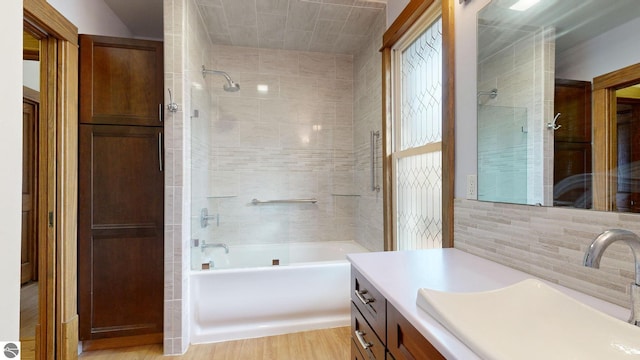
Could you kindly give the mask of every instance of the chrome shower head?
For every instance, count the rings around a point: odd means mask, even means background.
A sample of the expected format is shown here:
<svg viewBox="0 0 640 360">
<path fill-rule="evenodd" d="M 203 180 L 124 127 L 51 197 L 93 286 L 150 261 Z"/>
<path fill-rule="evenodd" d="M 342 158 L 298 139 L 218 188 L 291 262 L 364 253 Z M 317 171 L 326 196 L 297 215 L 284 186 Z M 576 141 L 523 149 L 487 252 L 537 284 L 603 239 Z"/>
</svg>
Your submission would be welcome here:
<svg viewBox="0 0 640 360">
<path fill-rule="evenodd" d="M 223 87 L 223 89 L 227 92 L 236 92 L 240 90 L 240 86 L 239 84 L 234 82 L 226 72 L 217 70 L 210 70 L 206 69 L 204 65 L 202 67 L 202 72 L 203 78 L 207 76 L 205 75 L 208 73 L 219 75 L 222 76 L 226 79 L 227 83 Z"/>
<path fill-rule="evenodd" d="M 228 81 L 228 84 L 225 84 L 223 87 L 224 91 L 229 92 L 236 92 L 240 90 L 240 86 L 239 84 L 232 81 Z"/>
</svg>

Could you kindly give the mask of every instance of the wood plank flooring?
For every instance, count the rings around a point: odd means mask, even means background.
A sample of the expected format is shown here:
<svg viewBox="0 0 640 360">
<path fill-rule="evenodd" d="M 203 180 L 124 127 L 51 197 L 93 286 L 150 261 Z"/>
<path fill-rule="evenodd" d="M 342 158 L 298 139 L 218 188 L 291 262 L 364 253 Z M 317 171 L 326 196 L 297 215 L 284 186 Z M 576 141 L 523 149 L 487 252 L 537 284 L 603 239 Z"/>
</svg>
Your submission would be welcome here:
<svg viewBox="0 0 640 360">
<path fill-rule="evenodd" d="M 20 292 L 20 330 L 21 352 L 21 359 L 28 360 L 35 359 L 35 328 L 38 321 L 38 282 L 34 282 L 22 286 Z"/>
<path fill-rule="evenodd" d="M 207 344 L 191 345 L 185 355 L 173 357 L 169 359 L 192 360 L 206 359 L 211 360 L 345 360 L 350 359 L 350 327 L 339 327 L 341 328 L 326 329 L 252 339 Z M 162 354 L 162 345 L 150 345 L 110 350 L 106 350 L 86 352 L 80 355 L 80 360 L 105 360 L 109 359 L 136 360 L 156 360 L 166 359 Z"/>
<path fill-rule="evenodd" d="M 21 339 L 35 338 L 35 328 L 38 321 L 38 282 L 32 282 L 21 287 L 20 296 L 20 335 Z"/>
</svg>

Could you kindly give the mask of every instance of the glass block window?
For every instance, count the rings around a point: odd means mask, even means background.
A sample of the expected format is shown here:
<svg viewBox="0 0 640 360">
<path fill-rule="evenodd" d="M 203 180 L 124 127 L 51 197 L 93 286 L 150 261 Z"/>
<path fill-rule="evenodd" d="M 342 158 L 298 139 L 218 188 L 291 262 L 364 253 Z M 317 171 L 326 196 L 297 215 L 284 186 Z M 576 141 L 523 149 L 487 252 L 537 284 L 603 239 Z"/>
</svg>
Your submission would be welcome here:
<svg viewBox="0 0 640 360">
<path fill-rule="evenodd" d="M 442 247 L 442 72 L 442 24 L 441 17 L 437 17 L 417 36 L 395 51 L 394 64 L 398 93 L 394 96 L 396 103 L 394 126 L 394 210 L 396 234 L 395 242 L 397 250 L 405 250 Z"/>
</svg>

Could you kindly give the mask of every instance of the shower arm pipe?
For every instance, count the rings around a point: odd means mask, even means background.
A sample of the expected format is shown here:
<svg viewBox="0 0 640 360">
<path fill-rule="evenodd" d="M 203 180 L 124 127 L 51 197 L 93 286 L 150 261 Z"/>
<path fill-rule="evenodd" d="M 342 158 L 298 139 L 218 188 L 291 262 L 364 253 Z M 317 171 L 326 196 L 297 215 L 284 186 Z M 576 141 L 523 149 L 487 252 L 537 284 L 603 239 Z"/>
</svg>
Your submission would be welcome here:
<svg viewBox="0 0 640 360">
<path fill-rule="evenodd" d="M 272 200 L 268 200 L 262 201 L 255 198 L 251 200 L 252 205 L 269 204 L 275 204 L 296 203 L 316 203 L 318 200 L 314 198 L 306 199 L 286 199 Z"/>
<path fill-rule="evenodd" d="M 218 70 L 212 70 L 206 69 L 204 65 L 202 67 L 202 72 L 203 78 L 205 77 L 207 73 L 220 75 L 224 77 L 229 83 L 233 83 L 232 79 L 231 78 L 226 72 Z"/>
<path fill-rule="evenodd" d="M 380 191 L 380 186 L 376 182 L 376 175 L 375 177 L 376 169 L 376 147 L 377 139 L 380 135 L 380 131 L 373 131 L 373 129 L 370 133 L 370 138 L 371 160 L 371 191 Z"/>
</svg>

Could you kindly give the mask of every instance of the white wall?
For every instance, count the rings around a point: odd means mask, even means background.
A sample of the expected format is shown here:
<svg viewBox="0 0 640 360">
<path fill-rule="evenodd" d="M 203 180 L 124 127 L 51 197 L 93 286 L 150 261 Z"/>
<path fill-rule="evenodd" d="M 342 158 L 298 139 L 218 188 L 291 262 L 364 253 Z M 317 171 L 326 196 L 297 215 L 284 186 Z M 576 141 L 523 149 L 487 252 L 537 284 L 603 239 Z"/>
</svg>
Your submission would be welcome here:
<svg viewBox="0 0 640 360">
<path fill-rule="evenodd" d="M 78 33 L 85 34 L 100 35 L 118 37 L 132 37 L 131 32 L 106 4 L 103 0 L 48 0 L 48 3 L 58 10 L 64 16 L 78 27 Z"/>
<path fill-rule="evenodd" d="M 25 60 L 23 63 L 23 85 L 28 87 L 39 92 L 40 88 L 40 73 L 39 68 L 40 64 L 39 61 Z"/>
<path fill-rule="evenodd" d="M 597 37 L 573 47 L 558 55 L 556 59 L 556 77 L 561 78 L 577 80 L 592 81 L 594 77 L 640 62 L 640 50 L 636 33 L 640 33 L 640 17 L 609 31 Z"/>
<path fill-rule="evenodd" d="M 387 13 L 387 28 L 392 24 L 409 2 L 409 0 L 387 0 L 386 15 Z"/>
<path fill-rule="evenodd" d="M 3 174 L 0 178 L 0 241 L 1 245 L 0 258 L 0 287 L 2 291 L 0 298 L 0 341 L 15 341 L 19 339 L 19 298 L 20 280 L 21 188 L 22 158 L 21 154 L 22 142 L 21 100 L 22 94 L 22 0 L 3 2 L 3 8 L 0 12 L 0 21 L 4 29 L 0 33 L 0 41 L 3 45 L 3 55 L 0 59 L 0 64 L 3 70 L 3 77 L 0 83 L 0 106 L 3 110 L 3 114 L 0 118 L 0 151 L 0 168 Z"/>
</svg>

